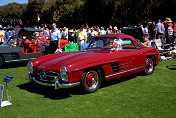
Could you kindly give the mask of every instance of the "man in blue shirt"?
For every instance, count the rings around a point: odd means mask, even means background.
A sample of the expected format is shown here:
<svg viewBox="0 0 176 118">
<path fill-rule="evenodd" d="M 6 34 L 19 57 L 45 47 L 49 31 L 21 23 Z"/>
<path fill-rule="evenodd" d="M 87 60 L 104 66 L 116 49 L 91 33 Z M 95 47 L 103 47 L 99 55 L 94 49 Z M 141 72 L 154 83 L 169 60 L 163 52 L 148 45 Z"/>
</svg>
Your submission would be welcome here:
<svg viewBox="0 0 176 118">
<path fill-rule="evenodd" d="M 155 37 L 155 39 L 160 39 L 163 45 L 164 41 L 163 36 L 165 29 L 163 23 L 161 23 L 161 20 L 158 20 L 158 22 L 155 27 L 156 32 Z"/>
<path fill-rule="evenodd" d="M 51 32 L 50 33 L 50 54 L 53 54 L 56 50 L 58 47 L 58 41 L 61 37 L 61 35 L 60 31 L 56 28 L 56 24 L 54 22 L 52 25 L 53 28 Z"/>
</svg>

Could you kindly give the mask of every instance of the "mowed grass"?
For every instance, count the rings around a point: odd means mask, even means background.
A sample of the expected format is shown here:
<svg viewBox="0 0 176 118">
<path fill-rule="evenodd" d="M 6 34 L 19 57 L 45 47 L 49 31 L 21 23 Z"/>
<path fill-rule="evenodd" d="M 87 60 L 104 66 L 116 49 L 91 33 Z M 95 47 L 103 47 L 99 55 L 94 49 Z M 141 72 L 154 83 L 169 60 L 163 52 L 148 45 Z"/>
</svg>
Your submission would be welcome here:
<svg viewBox="0 0 176 118">
<path fill-rule="evenodd" d="M 83 94 L 78 87 L 67 89 L 63 89 L 55 90 L 51 87 L 47 87 L 36 84 L 31 83 L 26 80 L 25 76 L 27 73 L 27 66 L 19 67 L 13 67 L 4 69 L 0 69 L 0 78 L 3 79 L 7 74 L 16 76 L 8 85 L 9 87 L 9 94 L 12 98 L 11 99 L 12 105 L 6 107 L 0 108 L 0 118 L 65 118 L 73 118 L 71 117 L 80 118 L 132 118 L 176 118 L 176 59 L 172 60 L 162 61 L 156 68 L 152 75 L 144 76 L 141 74 L 136 75 L 119 79 L 109 82 L 102 87 L 97 92 L 89 94 Z M 6 93 L 4 90 L 4 96 L 3 100 L 6 100 Z M 0 80 L 0 84 L 3 84 L 5 87 L 5 83 Z"/>
</svg>

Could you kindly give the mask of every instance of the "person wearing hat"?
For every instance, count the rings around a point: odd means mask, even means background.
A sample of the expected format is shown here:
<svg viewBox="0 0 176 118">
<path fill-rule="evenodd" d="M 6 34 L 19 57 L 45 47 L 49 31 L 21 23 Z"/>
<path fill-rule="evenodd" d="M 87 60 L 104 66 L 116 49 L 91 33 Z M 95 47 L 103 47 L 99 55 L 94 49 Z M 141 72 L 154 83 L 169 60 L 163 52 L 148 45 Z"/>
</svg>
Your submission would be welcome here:
<svg viewBox="0 0 176 118">
<path fill-rule="evenodd" d="M 165 28 L 166 30 L 169 25 L 172 29 L 173 27 L 173 26 L 171 18 L 167 18 L 166 20 L 166 24 Z"/>
<path fill-rule="evenodd" d="M 138 44 L 142 47 L 151 47 L 151 42 L 147 39 L 150 37 L 146 36 L 141 37 L 143 38 L 143 42 L 141 42 Z"/>
<path fill-rule="evenodd" d="M 54 22 L 52 25 L 53 28 L 50 33 L 50 54 L 53 54 L 56 50 L 58 47 L 58 41 L 61 37 L 61 35 L 60 31 L 56 28 L 56 24 Z"/>
</svg>

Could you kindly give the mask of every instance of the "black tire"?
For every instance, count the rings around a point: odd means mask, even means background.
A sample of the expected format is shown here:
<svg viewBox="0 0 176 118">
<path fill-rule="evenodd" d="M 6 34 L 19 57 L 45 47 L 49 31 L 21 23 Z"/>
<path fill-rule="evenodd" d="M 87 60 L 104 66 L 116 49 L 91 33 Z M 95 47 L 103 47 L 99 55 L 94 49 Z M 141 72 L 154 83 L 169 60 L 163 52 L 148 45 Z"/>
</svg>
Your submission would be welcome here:
<svg viewBox="0 0 176 118">
<path fill-rule="evenodd" d="M 0 56 L 0 68 L 3 66 L 4 62 L 3 58 Z"/>
<path fill-rule="evenodd" d="M 101 84 L 101 75 L 99 71 L 92 70 L 88 70 L 90 71 L 87 71 L 82 74 L 81 83 L 81 87 L 86 93 L 90 93 L 94 92 L 98 90 Z"/>
<path fill-rule="evenodd" d="M 152 74 L 155 68 L 154 61 L 155 60 L 151 57 L 146 57 L 145 64 L 144 73 L 148 75 Z"/>
</svg>

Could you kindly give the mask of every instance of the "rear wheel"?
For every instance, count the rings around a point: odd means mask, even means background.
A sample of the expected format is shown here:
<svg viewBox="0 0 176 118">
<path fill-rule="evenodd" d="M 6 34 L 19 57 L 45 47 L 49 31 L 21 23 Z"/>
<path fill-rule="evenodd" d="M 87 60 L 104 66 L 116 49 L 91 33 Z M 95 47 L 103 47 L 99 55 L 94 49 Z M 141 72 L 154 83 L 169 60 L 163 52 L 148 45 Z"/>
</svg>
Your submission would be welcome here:
<svg viewBox="0 0 176 118">
<path fill-rule="evenodd" d="M 87 71 L 83 73 L 81 80 L 81 86 L 85 92 L 89 93 L 94 92 L 99 89 L 99 88 L 101 84 L 101 77 L 99 72 L 94 70 L 89 70 L 91 71 Z"/>
<path fill-rule="evenodd" d="M 154 69 L 154 59 L 151 57 L 147 57 L 145 61 L 145 69 L 144 70 L 145 74 L 149 75 L 153 73 Z"/>
</svg>

